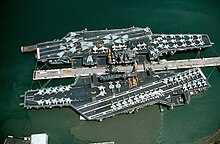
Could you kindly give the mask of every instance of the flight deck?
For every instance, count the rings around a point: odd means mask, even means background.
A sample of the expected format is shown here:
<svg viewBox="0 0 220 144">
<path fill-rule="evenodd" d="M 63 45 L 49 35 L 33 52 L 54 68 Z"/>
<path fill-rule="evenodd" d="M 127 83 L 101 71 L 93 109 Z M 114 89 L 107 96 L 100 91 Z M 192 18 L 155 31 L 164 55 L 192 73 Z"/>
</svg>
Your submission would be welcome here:
<svg viewBox="0 0 220 144">
<path fill-rule="evenodd" d="M 52 64 L 62 64 L 69 63 L 74 67 L 94 65 L 106 65 L 106 61 L 108 61 L 106 55 L 109 51 L 111 54 L 111 64 L 119 64 L 127 62 L 131 63 L 135 61 L 135 57 L 139 59 L 139 62 L 143 62 L 145 60 L 155 60 L 164 55 L 172 55 L 179 51 L 183 51 L 207 48 L 207 47 L 211 47 L 213 43 L 210 40 L 207 34 L 153 34 L 149 27 L 144 28 L 134 27 L 129 28 L 108 30 L 101 30 L 89 31 L 85 30 L 74 32 L 69 33 L 61 39 L 57 39 L 53 41 L 43 42 L 33 46 L 35 51 L 37 51 L 36 55 L 37 61 L 42 62 L 48 62 Z M 32 46 L 22 47 L 23 53 L 25 48 L 31 47 Z"/>
<path fill-rule="evenodd" d="M 173 108 L 175 106 L 182 105 L 190 102 L 190 96 L 206 89 L 210 86 L 201 70 L 198 68 L 193 69 L 180 73 L 176 74 L 171 72 L 163 72 L 155 73 L 155 77 L 147 76 L 146 72 L 138 72 L 139 83 L 135 77 L 128 78 L 124 80 L 111 81 L 99 83 L 98 81 L 99 77 L 95 75 L 87 77 L 77 77 L 75 83 L 70 85 L 53 87 L 31 90 L 27 91 L 24 96 L 24 107 L 29 109 L 32 108 L 46 108 L 59 107 L 70 106 L 80 114 L 84 118 L 87 120 L 101 120 L 108 117 L 111 117 L 120 113 L 128 113 L 145 106 L 156 104 L 161 104 L 166 105 Z"/>
</svg>

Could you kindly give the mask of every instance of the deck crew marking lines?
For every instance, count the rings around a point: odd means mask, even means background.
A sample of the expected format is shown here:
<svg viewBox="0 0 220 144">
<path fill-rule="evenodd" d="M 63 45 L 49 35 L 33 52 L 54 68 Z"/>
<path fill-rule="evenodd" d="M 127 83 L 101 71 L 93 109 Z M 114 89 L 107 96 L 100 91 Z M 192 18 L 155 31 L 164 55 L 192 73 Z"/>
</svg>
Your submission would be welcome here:
<svg viewBox="0 0 220 144">
<path fill-rule="evenodd" d="M 99 107 L 98 107 L 95 109 L 90 110 L 83 112 L 83 114 L 91 111 L 103 108 L 111 105 L 112 104 L 106 104 L 106 105 Z M 130 96 L 129 98 L 133 98 L 137 95 L 132 95 L 134 96 Z M 164 85 L 159 88 L 167 87 L 166 86 L 166 85 Z M 124 101 L 122 100 L 118 100 L 120 101 L 116 101 L 119 102 Z M 123 99 L 125 100 L 129 99 L 127 98 Z M 121 96 L 120 97 L 121 99 Z M 113 97 L 113 99 L 114 99 L 114 98 Z M 100 101 L 100 103 L 101 103 L 101 102 Z"/>
<path fill-rule="evenodd" d="M 61 45 L 59 44 L 55 45 L 48 47 L 51 48 L 51 50 L 43 51 L 39 53 L 43 54 L 45 55 L 41 57 L 46 57 L 48 56 L 44 54 L 46 53 L 55 51 L 59 51 L 57 50 L 62 51 L 64 50 L 60 50 L 59 47 L 58 47 L 56 46 L 59 46 Z M 141 29 L 140 31 L 139 29 L 140 33 L 134 33 L 137 34 L 142 34 L 143 33 Z M 41 50 L 48 49 L 47 47 L 43 47 L 45 48 L 40 48 Z M 68 43 L 63 43 L 63 45 L 67 45 L 71 42 L 66 42 Z M 55 55 L 58 53 L 52 53 L 49 55 Z M 123 32 L 123 34 L 128 33 L 130 32 L 128 30 L 127 32 Z M 140 37 L 146 37 L 146 35 L 142 36 Z M 52 48 L 56 48 L 56 47 L 57 47 L 57 48 L 58 49 L 54 49 Z M 120 33 L 121 32 L 117 33 L 120 34 Z M 115 33 L 112 34 L 115 35 Z M 133 31 L 132 29 L 131 32 Z M 95 38 L 97 37 L 92 37 Z M 90 39 L 92 39 L 91 37 Z"/>
<path fill-rule="evenodd" d="M 49 47 L 52 49 L 45 51 L 47 50 L 39 52 L 42 54 L 44 54 L 48 52 L 59 51 L 63 51 L 62 48 L 61 50 L 59 46 L 58 48 L 59 44 L 58 46 Z M 51 56 L 53 54 L 52 52 Z"/>
<path fill-rule="evenodd" d="M 126 91 L 120 94 L 117 94 L 117 96 L 115 95 L 116 96 L 112 96 L 102 99 L 101 102 L 107 101 L 113 98 L 116 98 L 121 96 L 122 95 L 128 94 L 127 93 Z M 92 103 L 78 107 L 77 109 L 79 110 L 86 107 L 94 105 L 100 103 L 98 102 L 94 102 Z M 161 81 L 157 82 L 155 82 L 141 86 L 143 87 L 144 90 L 144 88 L 152 86 L 163 82 Z M 139 88 L 134 88 L 134 89 L 129 91 L 128 93 L 133 93 L 134 92 L 139 90 Z"/>
<path fill-rule="evenodd" d="M 91 118 L 89 119 L 96 117 L 101 114 L 104 114 L 102 115 L 107 114 L 107 112 L 114 110 L 112 109 L 109 110 L 105 111 L 89 116 L 88 118 Z M 177 90 L 182 86 L 181 85 L 174 87 L 163 92 L 166 93 L 164 92 L 168 93 L 171 92 L 175 90 Z M 149 103 L 152 102 L 156 101 L 155 102 L 158 100 L 151 100 L 153 101 L 149 101 Z M 201 79 L 202 79 L 202 78 L 201 77 Z"/>
<path fill-rule="evenodd" d="M 60 45 L 65 46 L 69 44 L 73 42 L 65 42 L 59 41 L 60 43 L 49 47 L 49 48 L 53 48 L 59 46 L 62 46 Z M 41 47 L 38 49 L 43 50 L 48 49 L 48 47 Z M 48 51 L 43 51 L 46 52 Z M 61 47 L 57 47 L 59 48 Z M 42 52 L 41 51 L 41 53 L 42 53 Z"/>
<path fill-rule="evenodd" d="M 131 38 L 129 38 L 130 41 L 135 40 L 138 38 L 140 39 L 143 38 L 148 37 L 148 35 L 144 35 L 142 36 Z"/>
<path fill-rule="evenodd" d="M 98 117 L 100 114 L 100 116 L 108 113 L 108 112 L 112 112 L 114 110 L 110 109 L 108 110 L 97 114 L 87 117 L 90 119 L 96 117 Z"/>
<path fill-rule="evenodd" d="M 133 29 L 128 31 L 123 31 L 123 33 L 121 33 L 121 31 L 110 33 L 111 35 L 115 35 L 120 36 L 120 34 L 127 35 L 125 34 L 133 32 Z M 135 36 L 135 34 L 144 34 L 144 31 L 141 29 L 136 29 L 135 31 L 137 32 L 138 31 L 141 33 L 135 33 L 134 35 L 129 35 L 129 37 L 134 36 Z M 85 40 L 90 40 L 97 39 L 96 35 L 95 37 L 88 38 Z M 103 37 L 107 35 L 109 34 L 104 34 L 99 36 L 100 37 L 101 37 L 100 39 L 102 40 L 102 36 Z M 131 39 L 130 37 L 129 40 Z M 99 41 L 101 40 L 96 40 Z M 92 41 L 95 42 L 97 41 Z"/>
<path fill-rule="evenodd" d="M 169 93 L 173 91 L 177 90 L 183 86 L 181 85 L 177 85 L 179 86 L 173 87 L 164 91 L 163 93 L 166 94 L 164 93 Z M 95 109 L 90 110 L 83 113 L 83 114 L 86 113 L 87 113 L 91 111 L 103 108 L 111 105 L 112 104 L 108 104 L 101 107 L 98 107 Z M 100 114 L 105 113 L 110 110 L 106 110 L 108 111 L 100 112 L 100 113 L 89 116 L 91 119 L 91 117 L 95 117 L 95 116 Z M 154 100 L 149 101 L 149 104 L 151 102 L 158 101 L 156 99 Z M 145 102 L 149 100 L 148 98 L 147 100 L 143 101 Z M 123 108 L 121 109 L 126 108 L 126 106 L 122 107 Z M 132 105 L 127 105 L 127 108 L 128 107 Z M 165 85 L 161 87 L 159 88 L 165 87 Z M 136 96 L 134 96 L 129 97 L 132 98 Z M 204 78 L 200 78 L 198 80 L 202 79 Z M 136 104 L 135 102 L 133 105 Z"/>
<path fill-rule="evenodd" d="M 123 30 L 119 29 L 117 31 L 117 28 L 115 32 L 114 30 L 112 33 L 109 34 L 116 35 L 120 35 L 121 33 L 122 30 L 123 32 L 122 34 L 125 35 L 125 34 L 133 32 L 134 29 L 136 32 L 138 31 L 141 33 L 134 33 L 136 34 L 140 34 L 145 32 L 141 29 L 137 28 L 132 28 L 132 29 L 124 31 Z M 61 40 L 57 42 L 60 42 L 59 44 L 54 45 L 48 48 L 51 48 L 56 46 L 60 46 L 60 44 L 61 43 L 64 45 L 67 45 L 71 42 L 63 42 Z M 90 40 L 98 38 L 96 36 L 94 37 L 87 38 L 87 40 Z M 46 47 L 41 47 L 43 48 L 39 48 L 43 50 L 44 49 L 49 49 Z M 99 36 L 102 37 L 106 35 L 107 34 L 104 34 L 102 35 Z"/>
<path fill-rule="evenodd" d="M 83 112 L 83 114 L 97 110 L 111 105 L 110 103 L 105 105 L 104 105 L 100 107 L 94 108 L 96 109 L 91 109 L 87 111 Z"/>
<path fill-rule="evenodd" d="M 98 116 L 101 116 L 102 114 L 102 116 L 107 114 L 111 112 L 117 112 L 115 114 L 121 113 L 117 111 L 119 110 L 115 111 L 113 109 L 109 109 L 109 110 L 102 112 L 99 113 L 94 115 L 88 116 L 89 119 L 91 119 L 95 117 L 98 118 Z M 143 105 L 147 106 L 148 105 L 152 105 L 158 102 L 158 100 L 153 100 L 155 101 L 145 102 L 145 104 Z M 135 107 L 127 109 L 127 111 L 128 111 L 137 107 L 139 106 L 135 106 Z M 131 106 L 133 106 L 138 103 L 135 103 Z M 121 110 L 123 109 L 118 109 Z"/>
<path fill-rule="evenodd" d="M 52 51 L 47 51 L 46 55 L 45 53 L 41 53 L 42 60 L 43 58 L 52 57 L 58 57 L 58 55 L 57 54 L 64 51 L 65 50 L 54 50 L 57 52 L 49 53 Z"/>
<path fill-rule="evenodd" d="M 108 33 L 112 35 L 120 35 L 121 34 L 125 35 L 125 34 L 133 32 L 134 29 L 136 33 L 138 31 L 142 32 L 140 31 L 145 32 L 141 29 L 136 27 L 134 28 L 132 28 L 124 31 L 122 30 L 124 29 L 115 29 L 115 31 L 113 30 L 112 29 L 112 33 Z M 101 35 L 99 35 L 99 37 L 103 37 L 107 35 L 109 34 L 103 34 Z M 90 40 L 92 38 L 97 38 L 96 35 L 95 37 L 92 37 L 89 39 L 86 40 Z M 120 32 L 122 31 L 124 32 L 122 33 Z M 111 30 L 107 30 L 110 31 L 111 31 Z M 104 29 L 103 31 L 105 31 Z"/>
<path fill-rule="evenodd" d="M 61 41 L 56 41 L 59 43 L 53 43 L 53 46 L 48 47 L 50 48 L 52 48 L 56 46 L 61 46 L 59 45 L 63 42 Z M 48 49 L 49 48 L 46 46 L 40 46 L 40 48 L 39 46 L 40 50 Z"/>
<path fill-rule="evenodd" d="M 181 87 L 181 85 L 174 87 L 170 89 L 164 91 L 164 93 L 168 93 Z M 83 114 L 91 111 L 103 108 L 107 106 L 110 106 L 112 104 L 108 104 L 101 107 L 98 107 L 95 109 L 90 110 L 83 113 Z M 136 96 L 134 96 L 129 97 L 132 98 Z M 97 114 L 103 113 L 104 112 L 101 112 Z M 135 101 L 133 105 L 136 104 Z M 162 87 L 166 87 L 164 86 L 166 85 L 162 86 Z M 154 101 L 156 100 L 153 100 L 150 102 Z M 130 106 L 129 104 L 128 106 Z M 161 87 L 160 86 L 160 88 L 161 88 Z M 147 100 L 146 99 L 146 101 L 147 101 Z M 96 115 L 96 114 L 95 113 L 95 115 Z M 93 115 L 92 114 L 92 116 L 93 116 Z M 91 116 L 90 115 L 90 117 L 91 117 Z"/>
<path fill-rule="evenodd" d="M 105 111 L 92 115 L 88 117 L 92 118 L 90 117 L 96 117 L 98 115 L 106 113 L 108 111 L 110 110 L 108 110 L 106 111 Z M 167 92 L 168 94 L 170 90 L 170 92 L 177 89 L 181 87 L 181 85 L 180 85 L 178 86 L 177 86 L 173 88 L 167 90 Z M 155 101 L 157 100 L 153 100 L 149 102 Z M 135 104 L 136 104 L 136 103 L 135 102 Z M 124 108 L 125 108 L 125 107 L 124 106 Z M 112 112 L 112 109 L 111 110 Z"/>
<path fill-rule="evenodd" d="M 101 102 L 103 102 L 107 101 L 111 99 L 121 97 L 123 95 L 130 93 L 132 93 L 139 90 L 139 88 L 133 88 L 135 89 L 131 90 L 127 93 L 126 91 L 120 94 L 117 94 L 117 97 L 115 94 L 115 97 L 111 96 L 101 100 Z M 142 86 L 143 89 L 149 87 L 163 82 L 163 80 L 162 80 L 158 82 L 155 82 L 148 84 Z M 100 103 L 100 102 L 94 102 L 92 103 L 78 107 L 77 109 L 79 110 L 84 108 L 87 107 Z"/>
<path fill-rule="evenodd" d="M 103 102 L 107 101 L 111 99 L 119 97 L 123 95 L 127 94 L 126 90 L 125 92 L 124 92 L 120 94 L 118 94 L 114 96 L 107 97 L 101 100 L 101 102 Z M 84 108 L 87 107 L 100 103 L 100 102 L 90 102 L 92 103 L 88 103 L 88 104 L 77 107 L 75 108 L 79 110 Z M 164 79 L 161 80 L 156 82 L 151 82 L 153 83 L 146 84 L 142 86 L 143 89 L 157 84 L 162 83 Z M 130 93 L 132 93 L 139 90 L 139 88 L 134 88 L 133 90 L 127 91 Z M 188 71 L 187 71 L 185 72 L 184 72 L 181 74 L 188 73 Z M 174 76 L 169 76 L 172 77 Z"/>
</svg>

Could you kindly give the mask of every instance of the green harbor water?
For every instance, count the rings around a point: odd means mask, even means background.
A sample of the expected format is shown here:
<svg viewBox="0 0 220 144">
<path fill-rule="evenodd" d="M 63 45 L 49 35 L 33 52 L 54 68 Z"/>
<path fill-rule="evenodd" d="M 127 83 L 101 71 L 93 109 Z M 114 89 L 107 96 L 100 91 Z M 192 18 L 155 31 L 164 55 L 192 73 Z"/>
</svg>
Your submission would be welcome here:
<svg viewBox="0 0 220 144">
<path fill-rule="evenodd" d="M 117 144 L 174 144 L 181 143 L 186 144 L 193 143 L 198 144 L 202 143 L 216 131 L 220 126 L 220 74 L 217 68 L 204 68 L 202 69 L 206 76 L 209 77 L 209 82 L 212 86 L 209 90 L 197 95 L 193 97 L 190 104 L 160 113 L 157 106 L 152 106 L 141 109 L 138 113 L 126 115 L 126 114 L 107 119 L 101 122 L 79 121 L 79 115 L 70 108 L 61 108 L 33 110 L 27 110 L 18 106 L 22 101 L 20 95 L 30 88 L 32 81 L 32 72 L 36 64 L 34 53 L 30 54 L 21 54 L 20 49 L 21 45 L 29 45 L 62 37 L 71 31 L 81 30 L 85 28 L 89 30 L 111 28 L 119 28 L 135 26 L 144 27 L 149 26 L 153 33 L 207 33 L 210 37 L 211 41 L 215 43 L 213 47 L 200 52 L 200 57 L 219 56 L 220 52 L 220 1 L 216 0 L 119 0 L 68 0 L 64 1 L 54 0 L 21 0 L 17 1 L 7 0 L 0 1 L 0 12 L 1 18 L 0 29 L 0 61 L 0 142 L 1 144 L 8 135 L 21 136 L 27 136 L 33 133 L 37 133 L 46 132 L 49 136 L 49 144 L 86 144 L 91 142 L 106 141 L 113 141 Z M 197 56 L 198 52 L 190 52 L 169 57 L 169 59 L 194 58 Z"/>
</svg>

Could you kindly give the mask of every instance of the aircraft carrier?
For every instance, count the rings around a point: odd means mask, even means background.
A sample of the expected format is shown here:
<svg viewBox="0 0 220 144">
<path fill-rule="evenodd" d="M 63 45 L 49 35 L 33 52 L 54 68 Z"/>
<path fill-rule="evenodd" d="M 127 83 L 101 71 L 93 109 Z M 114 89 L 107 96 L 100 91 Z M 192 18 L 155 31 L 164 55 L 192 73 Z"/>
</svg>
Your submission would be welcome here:
<svg viewBox="0 0 220 144">
<path fill-rule="evenodd" d="M 178 67 L 174 68 L 170 65 L 157 71 L 153 70 L 152 63 L 156 62 L 160 65 L 165 65 L 158 60 L 164 55 L 172 55 L 179 51 L 198 50 L 213 46 L 207 34 L 153 34 L 149 27 L 144 28 L 134 27 L 121 29 L 87 31 L 89 30 L 85 30 L 69 33 L 63 38 L 41 43 L 34 45 L 21 47 L 22 52 L 36 51 L 36 61 L 42 63 L 57 64 L 61 65 L 66 64 L 70 64 L 70 68 L 51 70 L 41 70 L 33 72 L 33 80 L 75 77 L 74 83 L 52 87 L 42 87 L 38 89 L 30 90 L 26 91 L 24 95 L 20 96 L 24 98 L 23 106 L 28 109 L 35 108 L 43 108 L 64 107 L 69 106 L 79 114 L 81 119 L 90 120 L 97 120 L 101 121 L 105 118 L 112 117 L 118 114 L 125 113 L 131 113 L 143 107 L 155 104 L 166 106 L 171 108 L 189 103 L 192 96 L 209 88 L 210 86 L 205 76 L 199 67 L 189 69 L 185 71 L 176 73 L 167 69 L 179 69 Z M 214 64 L 207 63 L 210 66 L 216 66 L 220 65 L 219 58 L 213 58 Z"/>
<path fill-rule="evenodd" d="M 200 49 L 213 46 L 207 34 L 153 34 L 148 26 L 145 28 L 133 27 L 130 28 L 122 29 L 86 31 L 86 30 L 75 32 L 70 32 L 63 38 L 51 41 L 40 43 L 31 46 L 21 47 L 21 51 L 24 52 L 30 50 L 30 48 L 37 51 L 36 57 L 38 62 L 48 62 L 52 64 L 56 64 L 69 63 L 74 67 L 85 66 L 92 66 L 110 64 L 116 64 L 133 63 L 138 59 L 139 63 L 146 61 L 155 60 L 161 56 L 170 54 L 171 55 L 178 51 L 183 51 L 187 50 Z M 105 57 L 109 53 L 110 57 Z"/>
</svg>

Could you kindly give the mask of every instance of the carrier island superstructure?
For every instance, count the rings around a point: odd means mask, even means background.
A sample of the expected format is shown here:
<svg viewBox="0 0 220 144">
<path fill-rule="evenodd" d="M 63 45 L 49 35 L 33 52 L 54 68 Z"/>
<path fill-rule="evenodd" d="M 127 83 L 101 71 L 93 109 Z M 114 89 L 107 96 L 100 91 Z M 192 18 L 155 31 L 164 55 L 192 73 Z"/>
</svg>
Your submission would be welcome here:
<svg viewBox="0 0 220 144">
<path fill-rule="evenodd" d="M 80 115 L 81 119 L 92 120 L 101 120 L 105 118 L 111 117 L 121 113 L 130 113 L 146 106 L 156 104 L 170 107 L 171 109 L 175 106 L 183 105 L 190 102 L 191 96 L 209 88 L 210 86 L 205 76 L 199 67 L 214 66 L 220 65 L 220 61 L 219 57 L 211 58 L 208 60 L 203 59 L 193 64 L 188 64 L 194 60 L 183 61 L 177 66 L 173 66 L 176 61 L 158 70 L 154 70 L 155 62 L 159 67 L 164 65 L 164 62 L 159 59 L 164 55 L 172 55 L 179 51 L 198 50 L 213 46 L 207 34 L 153 34 L 149 27 L 144 28 L 134 27 L 121 29 L 101 30 L 90 31 L 86 30 L 71 32 L 62 38 L 51 41 L 36 44 L 36 45 L 21 47 L 22 52 L 36 51 L 36 60 L 41 63 L 58 64 L 70 64 L 69 68 L 42 70 L 34 70 L 33 75 L 33 80 L 52 79 L 75 77 L 74 83 L 52 87 L 43 87 L 38 89 L 25 91 L 23 107 L 29 109 L 34 108 L 48 108 L 69 106 L 76 111 Z M 181 68 L 192 68 L 185 71 L 176 73 L 168 69 L 178 69 Z M 203 61 L 210 63 L 204 64 L 198 64 Z"/>
</svg>

